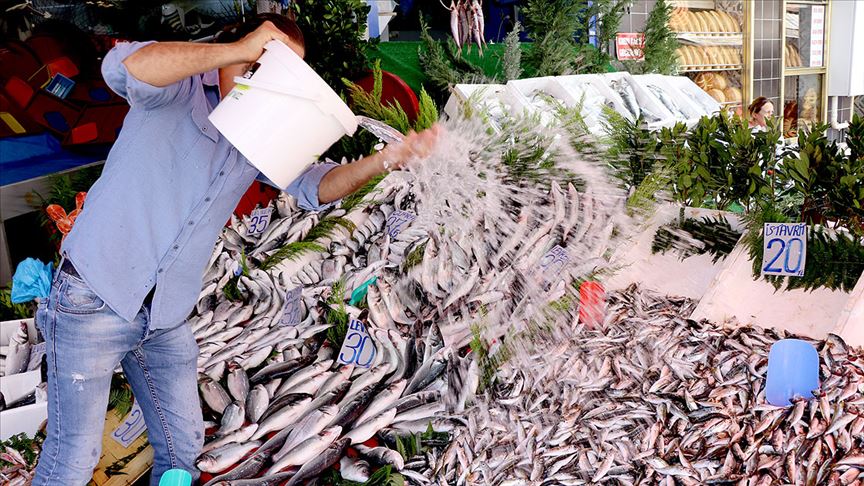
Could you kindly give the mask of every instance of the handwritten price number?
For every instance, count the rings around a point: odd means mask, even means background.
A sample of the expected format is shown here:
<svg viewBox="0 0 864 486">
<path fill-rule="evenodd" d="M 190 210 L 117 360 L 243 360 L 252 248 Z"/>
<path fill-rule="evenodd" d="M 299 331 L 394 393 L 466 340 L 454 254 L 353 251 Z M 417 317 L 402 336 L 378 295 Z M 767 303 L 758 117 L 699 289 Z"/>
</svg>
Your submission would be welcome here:
<svg viewBox="0 0 864 486">
<path fill-rule="evenodd" d="M 767 261 L 762 270 L 764 274 L 782 275 L 803 276 L 806 251 L 806 244 L 803 238 L 806 236 L 806 228 L 802 225 L 777 226 L 766 223 L 764 232 L 766 240 L 764 251 L 763 263 Z M 772 235 L 784 236 L 787 238 L 775 237 L 768 239 Z M 769 254 L 777 249 L 773 256 Z M 782 267 L 778 261 L 782 258 Z"/>
<path fill-rule="evenodd" d="M 564 248 L 559 245 L 556 245 L 546 253 L 541 259 L 537 271 L 536 278 L 538 282 L 544 289 L 548 289 L 555 280 L 560 276 L 560 272 L 569 260 L 569 256 Z"/>
<path fill-rule="evenodd" d="M 127 448 L 137 439 L 146 428 L 146 424 L 143 418 L 143 414 L 136 400 L 131 410 L 120 425 L 112 432 L 112 438 L 117 442 Z"/>
<path fill-rule="evenodd" d="M 407 211 L 397 210 L 389 215 L 386 222 L 386 225 L 388 233 L 391 238 L 395 238 L 401 231 L 404 225 L 413 221 L 417 217 L 412 213 Z"/>
<path fill-rule="evenodd" d="M 802 276 L 804 272 L 801 266 L 803 258 L 803 242 L 801 238 L 796 238 L 789 240 L 788 244 L 783 240 L 778 238 L 774 238 L 767 243 L 767 247 L 770 251 L 774 246 L 779 246 L 779 250 L 770 261 L 762 270 L 766 273 L 790 273 Z M 797 242 L 797 259 L 794 265 L 790 267 L 790 256 L 794 250 Z M 783 267 L 774 267 L 775 263 L 782 255 L 784 256 Z"/>
<path fill-rule="evenodd" d="M 271 218 L 272 208 L 260 208 L 253 211 L 251 215 L 248 230 L 248 235 L 253 236 L 262 234 L 268 228 Z"/>
<path fill-rule="evenodd" d="M 301 287 L 297 287 L 286 293 L 284 310 L 280 322 L 280 326 L 296 325 L 301 322 L 301 311 L 300 300 L 302 289 Z"/>
<path fill-rule="evenodd" d="M 544 272 L 550 272 L 557 273 L 569 260 L 569 256 L 564 248 L 559 245 L 556 245 L 544 255 L 540 262 L 540 269 Z"/>
<path fill-rule="evenodd" d="M 377 351 L 373 342 L 367 332 L 365 327 L 362 322 L 352 319 L 349 324 L 348 329 L 339 357 L 340 362 L 347 365 L 355 364 L 364 368 L 369 368 L 376 355 Z M 351 350 L 351 356 L 347 357 L 348 350 Z"/>
</svg>

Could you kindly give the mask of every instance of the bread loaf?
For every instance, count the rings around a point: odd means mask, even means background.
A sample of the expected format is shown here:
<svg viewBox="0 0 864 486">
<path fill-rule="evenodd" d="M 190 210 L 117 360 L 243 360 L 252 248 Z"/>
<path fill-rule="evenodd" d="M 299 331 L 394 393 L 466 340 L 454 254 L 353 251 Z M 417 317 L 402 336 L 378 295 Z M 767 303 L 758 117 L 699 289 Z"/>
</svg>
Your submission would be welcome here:
<svg viewBox="0 0 864 486">
<path fill-rule="evenodd" d="M 725 29 L 716 11 L 707 11 L 709 22 L 710 32 L 716 33 L 719 32 L 725 32 Z"/>
<path fill-rule="evenodd" d="M 716 11 L 717 14 L 724 28 L 724 32 L 732 32 L 730 33 L 738 32 L 737 25 L 733 18 L 727 13 L 723 11 Z"/>
<path fill-rule="evenodd" d="M 719 102 L 717 103 L 722 103 L 726 102 L 726 99 L 723 91 L 718 89 L 710 89 L 708 92 L 709 95 L 717 101 Z"/>
<path fill-rule="evenodd" d="M 696 18 L 698 25 L 698 32 L 710 32 L 710 29 L 708 21 L 707 12 L 701 11 L 696 14 Z"/>
<path fill-rule="evenodd" d="M 724 63 L 720 57 L 721 49 L 717 47 L 706 47 L 703 48 L 707 58 L 707 64 L 714 66 L 718 66 Z"/>
<path fill-rule="evenodd" d="M 723 90 L 726 101 L 735 102 L 741 102 L 743 98 L 740 89 L 733 87 L 728 87 Z"/>
<path fill-rule="evenodd" d="M 711 87 L 715 89 L 722 90 L 726 89 L 728 86 L 727 78 L 721 73 L 714 73 L 713 78 L 713 82 Z"/>
</svg>

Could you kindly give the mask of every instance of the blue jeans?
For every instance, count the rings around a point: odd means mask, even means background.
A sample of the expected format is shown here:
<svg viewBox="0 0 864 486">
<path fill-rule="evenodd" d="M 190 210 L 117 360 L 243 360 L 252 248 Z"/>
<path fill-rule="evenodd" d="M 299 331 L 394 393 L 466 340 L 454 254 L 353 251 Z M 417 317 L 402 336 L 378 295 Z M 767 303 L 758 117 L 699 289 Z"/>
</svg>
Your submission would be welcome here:
<svg viewBox="0 0 864 486">
<path fill-rule="evenodd" d="M 58 270 L 48 299 L 38 307 L 36 322 L 45 338 L 48 370 L 48 411 L 47 434 L 36 470 L 33 486 L 84 485 L 89 481 L 100 458 L 104 425 L 112 374 L 120 363 L 145 418 L 148 440 L 155 450 L 151 485 L 157 485 L 162 474 L 173 467 L 183 469 L 198 477 L 195 461 L 203 445 L 203 423 L 197 388 L 197 365 L 198 347 L 188 325 L 183 323 L 170 330 L 149 330 L 149 307 L 144 305 L 132 323 L 119 318 L 81 279 Z"/>
</svg>

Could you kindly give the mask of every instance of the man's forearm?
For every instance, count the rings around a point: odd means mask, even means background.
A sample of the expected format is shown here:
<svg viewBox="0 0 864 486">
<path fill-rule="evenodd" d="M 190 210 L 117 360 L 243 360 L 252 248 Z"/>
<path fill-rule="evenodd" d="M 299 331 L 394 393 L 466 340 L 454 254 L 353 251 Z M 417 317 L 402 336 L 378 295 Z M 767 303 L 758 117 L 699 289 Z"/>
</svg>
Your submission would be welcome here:
<svg viewBox="0 0 864 486">
<path fill-rule="evenodd" d="M 243 62 L 242 53 L 231 44 L 202 44 L 187 42 L 160 42 L 145 46 L 132 54 L 123 62 L 129 72 L 136 78 L 153 86 L 164 87 L 191 76 L 229 65 Z"/>
<path fill-rule="evenodd" d="M 383 151 L 349 164 L 338 166 L 326 174 L 319 183 L 318 194 L 319 203 L 324 204 L 338 200 L 356 191 L 374 177 L 384 172 L 384 156 Z"/>
</svg>

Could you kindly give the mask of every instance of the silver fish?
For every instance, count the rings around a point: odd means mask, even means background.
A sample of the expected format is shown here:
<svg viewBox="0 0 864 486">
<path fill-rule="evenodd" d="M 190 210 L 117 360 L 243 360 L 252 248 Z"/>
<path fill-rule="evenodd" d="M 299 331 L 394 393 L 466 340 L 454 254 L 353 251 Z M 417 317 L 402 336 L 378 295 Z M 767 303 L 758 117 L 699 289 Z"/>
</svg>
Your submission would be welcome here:
<svg viewBox="0 0 864 486">
<path fill-rule="evenodd" d="M 236 464 L 252 451 L 260 446 L 262 442 L 256 441 L 252 441 L 239 444 L 232 443 L 210 451 L 204 454 L 196 461 L 196 465 L 201 471 L 209 473 L 219 473 Z"/>
</svg>

